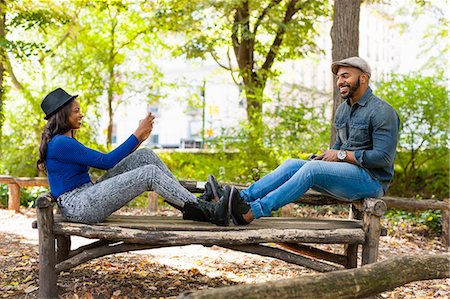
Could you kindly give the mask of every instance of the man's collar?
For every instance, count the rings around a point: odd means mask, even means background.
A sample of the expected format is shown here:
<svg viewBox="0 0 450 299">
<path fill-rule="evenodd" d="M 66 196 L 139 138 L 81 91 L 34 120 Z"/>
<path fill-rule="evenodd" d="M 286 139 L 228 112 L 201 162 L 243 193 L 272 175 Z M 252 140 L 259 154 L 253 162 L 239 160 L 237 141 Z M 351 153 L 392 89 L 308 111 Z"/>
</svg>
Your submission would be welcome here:
<svg viewBox="0 0 450 299">
<path fill-rule="evenodd" d="M 367 103 L 367 102 L 372 94 L 372 90 L 368 85 L 367 89 L 363 95 L 355 104 L 357 104 L 361 106 L 365 106 Z M 351 105 L 350 99 L 347 99 L 346 102 L 350 107 Z"/>
</svg>

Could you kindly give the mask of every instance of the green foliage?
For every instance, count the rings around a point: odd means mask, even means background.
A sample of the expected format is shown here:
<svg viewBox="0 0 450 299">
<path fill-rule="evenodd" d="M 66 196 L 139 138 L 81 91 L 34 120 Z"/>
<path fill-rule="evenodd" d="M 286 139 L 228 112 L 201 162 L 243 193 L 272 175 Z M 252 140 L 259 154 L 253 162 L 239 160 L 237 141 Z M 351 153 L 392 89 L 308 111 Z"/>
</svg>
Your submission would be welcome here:
<svg viewBox="0 0 450 299">
<path fill-rule="evenodd" d="M 213 1 L 209 0 L 191 1 L 160 1 L 153 5 L 154 17 L 156 21 L 167 26 L 160 28 L 172 32 L 182 32 L 184 37 L 173 43 L 175 56 L 181 56 L 189 59 L 196 58 L 205 59 L 211 55 L 218 64 L 229 72 L 234 81 L 241 89 L 247 103 L 247 119 L 251 126 L 248 130 L 253 143 L 259 143 L 262 138 L 262 107 L 265 100 L 265 88 L 268 80 L 273 80 L 278 77 L 279 73 L 275 67 L 277 63 L 292 59 L 304 57 L 308 54 L 320 52 L 314 39 L 317 35 L 315 26 L 320 18 L 328 16 L 329 12 L 328 1 L 289 1 L 285 0 L 277 1 L 262 0 L 256 1 Z M 230 53 L 234 54 L 233 60 Z"/>
<path fill-rule="evenodd" d="M 418 212 L 409 212 L 401 210 L 393 209 L 389 209 L 385 216 L 390 224 L 397 225 L 402 223 L 405 226 L 412 225 L 414 226 L 421 225 L 425 226 L 432 235 L 440 236 L 442 233 L 442 212 L 439 210 L 429 210 Z"/>
<path fill-rule="evenodd" d="M 29 208 L 35 207 L 35 202 L 40 193 L 47 192 L 48 190 L 49 189 L 42 187 L 29 187 L 27 188 L 21 188 L 20 191 L 20 205 Z M 1 184 L 0 187 L 0 208 L 7 208 L 8 204 L 8 186 L 5 184 Z"/>
<path fill-rule="evenodd" d="M 20 195 L 20 205 L 29 208 L 34 208 L 35 206 L 35 202 L 38 196 L 43 193 L 48 191 L 48 189 L 44 187 L 30 187 L 28 188 L 21 188 Z"/>
<path fill-rule="evenodd" d="M 254 182 L 270 172 L 288 158 L 298 158 L 305 159 L 328 144 L 329 122 L 324 113 L 324 108 L 312 107 L 299 101 L 291 100 L 296 104 L 289 104 L 289 98 L 285 96 L 283 104 L 277 101 L 264 117 L 264 124 L 258 129 L 264 132 L 261 139 L 252 138 L 253 128 L 244 123 L 236 130 L 230 129 L 222 134 L 222 136 L 207 141 L 208 147 L 213 151 L 192 153 L 180 152 L 159 152 L 160 156 L 179 179 L 205 181 L 208 174 L 212 173 L 221 181 L 246 184 Z"/>
<path fill-rule="evenodd" d="M 325 107 L 321 109 L 309 106 L 303 103 L 298 103 L 297 106 L 287 106 L 277 105 L 273 111 L 267 113 L 268 123 L 271 124 L 266 130 L 267 138 L 267 145 L 273 153 L 282 159 L 290 158 L 305 158 L 305 153 L 317 153 L 320 149 L 325 148 L 329 141 L 330 123 L 327 119 L 324 113 Z"/>
<path fill-rule="evenodd" d="M 8 186 L 5 184 L 0 184 L 0 208 L 6 208 L 8 205 Z"/>
<path fill-rule="evenodd" d="M 147 46 L 154 34 L 147 34 L 151 28 L 150 23 L 133 3 L 123 4 L 114 1 L 109 5 L 105 2 L 69 1 L 57 2 L 25 1 L 10 3 L 7 13 L 8 39 L 1 42 L 7 45 L 6 49 L 13 59 L 11 63 L 15 75 L 13 88 L 6 88 L 5 113 L 1 112 L 0 119 L 5 116 L 2 141 L 3 152 L 0 162 L 0 172 L 17 176 L 37 176 L 34 166 L 41 133 L 45 122 L 40 106 L 41 101 L 48 92 L 57 87 L 63 87 L 72 94 L 80 94 L 79 98 L 85 117 L 84 125 L 78 137 L 85 145 L 98 149 L 106 150 L 106 148 L 98 146 L 95 139 L 99 133 L 99 120 L 104 113 L 101 103 L 107 93 L 114 109 L 124 101 L 130 100 L 123 96 L 125 88 L 129 92 L 134 89 L 148 90 L 147 95 L 151 100 L 158 97 L 159 80 L 160 74 L 151 62 L 149 52 L 156 53 L 154 46 L 159 39 L 153 39 L 152 47 Z M 132 59 L 138 59 L 142 69 L 130 71 L 121 69 L 122 64 L 133 64 Z M 134 54 L 127 55 L 132 49 Z M 132 87 L 128 82 L 136 84 Z"/>
<path fill-rule="evenodd" d="M 449 187 L 448 183 L 449 147 L 450 143 L 448 121 L 450 117 L 450 111 L 448 107 L 449 92 L 440 74 L 433 76 L 424 76 L 419 74 L 399 75 L 394 75 L 380 82 L 377 95 L 391 103 L 399 114 L 402 124 L 399 139 L 396 169 L 395 187 L 399 190 L 399 184 L 404 196 L 419 194 L 426 196 L 435 195 L 439 197 L 448 197 Z"/>
<path fill-rule="evenodd" d="M 449 166 L 450 164 L 449 155 L 440 149 L 436 150 L 428 149 L 424 153 L 420 153 L 420 156 L 433 157 L 424 163 L 412 173 L 405 173 L 404 166 L 411 157 L 411 153 L 407 152 L 397 152 L 397 156 L 395 166 L 395 172 L 394 179 L 388 191 L 389 195 L 395 195 L 405 197 L 412 197 L 419 196 L 423 198 L 435 198 L 440 199 L 449 197 Z"/>
<path fill-rule="evenodd" d="M 249 160 L 248 153 L 242 150 L 226 152 L 220 151 L 200 152 L 196 153 L 180 152 L 160 152 L 158 154 L 177 178 L 181 180 L 191 180 L 206 181 L 208 174 L 214 174 L 218 180 L 224 182 L 245 184 L 253 182 L 266 174 L 276 166 L 276 161 L 267 156 L 259 155 L 252 164 L 256 167 L 249 167 Z"/>
<path fill-rule="evenodd" d="M 275 36 L 281 27 L 284 31 L 283 42 L 277 52 L 277 60 L 282 61 L 289 59 L 303 57 L 309 52 L 316 52 L 318 49 L 314 42 L 314 37 L 317 33 L 314 27 L 318 18 L 327 16 L 329 12 L 327 1 L 301 1 L 297 3 L 298 12 L 294 15 L 291 22 L 287 24 L 283 24 L 289 1 L 280 1 L 276 3 L 267 0 L 259 1 L 249 1 L 249 12 L 248 27 L 237 25 L 235 17 L 236 13 L 242 6 L 242 1 L 212 1 L 208 0 L 194 1 L 160 1 L 152 7 L 155 18 L 161 23 L 166 24 L 167 30 L 186 33 L 186 39 L 179 42 L 179 50 L 174 54 L 192 57 L 205 58 L 209 52 L 218 58 L 224 47 L 233 47 L 233 41 L 230 37 L 235 33 L 239 34 L 240 41 L 251 39 L 255 41 L 254 47 L 257 64 L 261 67 L 267 54 L 270 50 Z M 225 52 L 222 60 L 227 61 Z"/>
</svg>

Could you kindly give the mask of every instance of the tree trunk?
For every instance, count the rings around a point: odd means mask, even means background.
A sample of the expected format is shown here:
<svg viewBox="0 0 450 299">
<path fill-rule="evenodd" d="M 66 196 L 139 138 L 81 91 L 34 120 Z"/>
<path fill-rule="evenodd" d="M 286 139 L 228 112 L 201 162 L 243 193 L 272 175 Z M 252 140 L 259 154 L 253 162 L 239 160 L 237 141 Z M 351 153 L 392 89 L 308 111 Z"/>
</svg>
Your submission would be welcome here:
<svg viewBox="0 0 450 299">
<path fill-rule="evenodd" d="M 264 87 L 257 83 L 254 79 L 250 79 L 251 83 L 245 86 L 246 95 L 247 111 L 247 117 L 249 124 L 250 133 L 249 137 L 252 148 L 256 149 L 260 149 L 262 145 L 263 129 L 263 117 L 262 113 L 263 99 L 263 95 Z M 257 77 L 255 75 L 250 77 Z"/>
<path fill-rule="evenodd" d="M 280 0 L 274 0 L 256 19 L 258 20 L 254 26 L 252 32 L 250 24 L 251 7 L 248 0 L 240 1 L 235 13 L 231 39 L 235 55 L 239 68 L 245 93 L 247 108 L 247 119 L 250 125 L 250 138 L 252 143 L 256 142 L 256 148 L 258 143 L 262 142 L 263 132 L 262 108 L 264 91 L 269 75 L 272 71 L 272 67 L 278 55 L 279 49 L 283 42 L 286 31 L 286 25 L 289 24 L 301 8 L 298 4 L 300 0 L 291 0 L 287 3 L 283 18 L 278 27 L 272 43 L 269 50 L 266 55 L 264 63 L 259 66 L 255 66 L 254 52 L 255 42 L 255 37 L 261 21 L 266 15 L 269 10 L 280 3 Z"/>
<path fill-rule="evenodd" d="M 109 83 L 107 99 L 108 105 L 108 117 L 107 138 L 107 147 L 111 146 L 112 142 L 113 121 L 113 113 L 114 113 L 112 108 L 113 94 L 114 75 L 113 66 L 110 71 L 109 78 Z"/>
<path fill-rule="evenodd" d="M 4 46 L 1 46 L 0 49 L 0 157 L 1 153 L 2 147 L 1 149 L 2 139 L 2 131 L 4 120 L 4 104 L 5 94 L 4 81 L 4 77 L 6 58 L 6 51 Z M 0 0 L 0 41 L 5 41 L 6 39 L 5 21 L 6 11 L 6 5 L 5 0 Z"/>
<path fill-rule="evenodd" d="M 354 56 L 358 56 L 359 42 L 359 28 L 360 10 L 361 0 L 334 0 L 334 9 L 333 24 L 331 29 L 332 49 L 332 61 L 337 61 Z M 335 113 L 338 106 L 342 103 L 342 99 L 336 86 L 336 84 L 333 84 L 333 101 L 332 122 L 330 146 L 334 145 L 336 138 L 336 130 L 334 122 Z M 337 83 L 335 79 L 333 83 Z"/>
<path fill-rule="evenodd" d="M 243 1 L 241 5 L 236 9 L 234 19 L 232 39 L 234 51 L 238 64 L 247 106 L 247 119 L 252 130 L 251 139 L 260 139 L 257 132 L 262 123 L 262 97 L 264 86 L 265 85 L 258 82 L 258 75 L 254 69 L 254 43 L 255 45 L 254 36 L 250 29 L 250 14 L 248 1 Z"/>
<path fill-rule="evenodd" d="M 111 20 L 111 28 L 110 32 L 111 36 L 111 47 L 109 55 L 108 68 L 108 88 L 107 92 L 108 110 L 108 116 L 107 139 L 107 147 L 111 146 L 112 142 L 113 124 L 113 118 L 114 114 L 112 105 L 114 94 L 114 87 L 116 83 L 115 80 L 115 74 L 114 69 L 116 65 L 114 61 L 116 54 L 115 30 L 117 26 L 117 20 Z"/>
<path fill-rule="evenodd" d="M 450 255 L 445 253 L 440 255 L 408 256 L 408 255 L 396 257 L 359 268 L 309 276 L 303 276 L 298 278 L 267 282 L 258 284 L 242 285 L 204 290 L 192 293 L 183 293 L 177 298 L 213 298 L 217 299 L 240 298 L 275 298 L 279 299 L 288 298 L 320 298 L 324 299 L 353 298 L 363 298 L 376 295 L 384 291 L 392 289 L 414 281 L 446 278 L 450 277 Z"/>
</svg>

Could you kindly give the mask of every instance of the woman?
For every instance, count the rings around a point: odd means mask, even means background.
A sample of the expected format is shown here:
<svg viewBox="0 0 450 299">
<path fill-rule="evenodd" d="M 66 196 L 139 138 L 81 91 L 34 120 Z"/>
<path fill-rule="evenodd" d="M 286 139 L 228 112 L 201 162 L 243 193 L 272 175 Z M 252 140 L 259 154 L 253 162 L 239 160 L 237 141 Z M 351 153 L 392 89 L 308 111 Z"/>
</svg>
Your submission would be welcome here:
<svg viewBox="0 0 450 299">
<path fill-rule="evenodd" d="M 200 200 L 179 184 L 166 166 L 152 150 L 146 149 L 135 150 L 149 137 L 152 130 L 154 117 L 150 113 L 139 122 L 139 126 L 129 138 L 110 153 L 104 154 L 86 147 L 74 138 L 74 132 L 81 127 L 83 116 L 76 96 L 72 96 L 62 89 L 58 88 L 47 95 L 41 105 L 48 121 L 42 134 L 37 165 L 38 170 L 47 172 L 51 192 L 60 208 L 62 216 L 69 221 L 85 223 L 95 223 L 100 222 L 144 191 L 154 191 L 163 197 L 168 203 L 181 211 L 184 219 L 211 222 L 218 225 L 225 226 L 229 225 L 228 201 L 229 188 L 216 205 L 203 199 L 210 200 L 212 196 L 211 185 L 207 184 L 205 193 Z M 94 183 L 87 172 L 91 166 L 108 171 Z"/>
</svg>

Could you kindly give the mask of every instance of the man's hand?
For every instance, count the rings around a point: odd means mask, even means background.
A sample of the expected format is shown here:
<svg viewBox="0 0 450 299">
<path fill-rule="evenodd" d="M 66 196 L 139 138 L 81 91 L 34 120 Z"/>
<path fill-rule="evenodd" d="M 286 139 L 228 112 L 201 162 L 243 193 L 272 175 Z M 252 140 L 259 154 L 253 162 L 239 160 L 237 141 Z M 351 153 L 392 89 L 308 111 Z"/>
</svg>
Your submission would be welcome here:
<svg viewBox="0 0 450 299">
<path fill-rule="evenodd" d="M 338 150 L 330 149 L 323 151 L 323 154 L 322 154 L 317 157 L 313 159 L 316 160 L 320 160 L 332 162 L 336 162 L 340 160 L 337 158 L 337 154 Z"/>
</svg>

